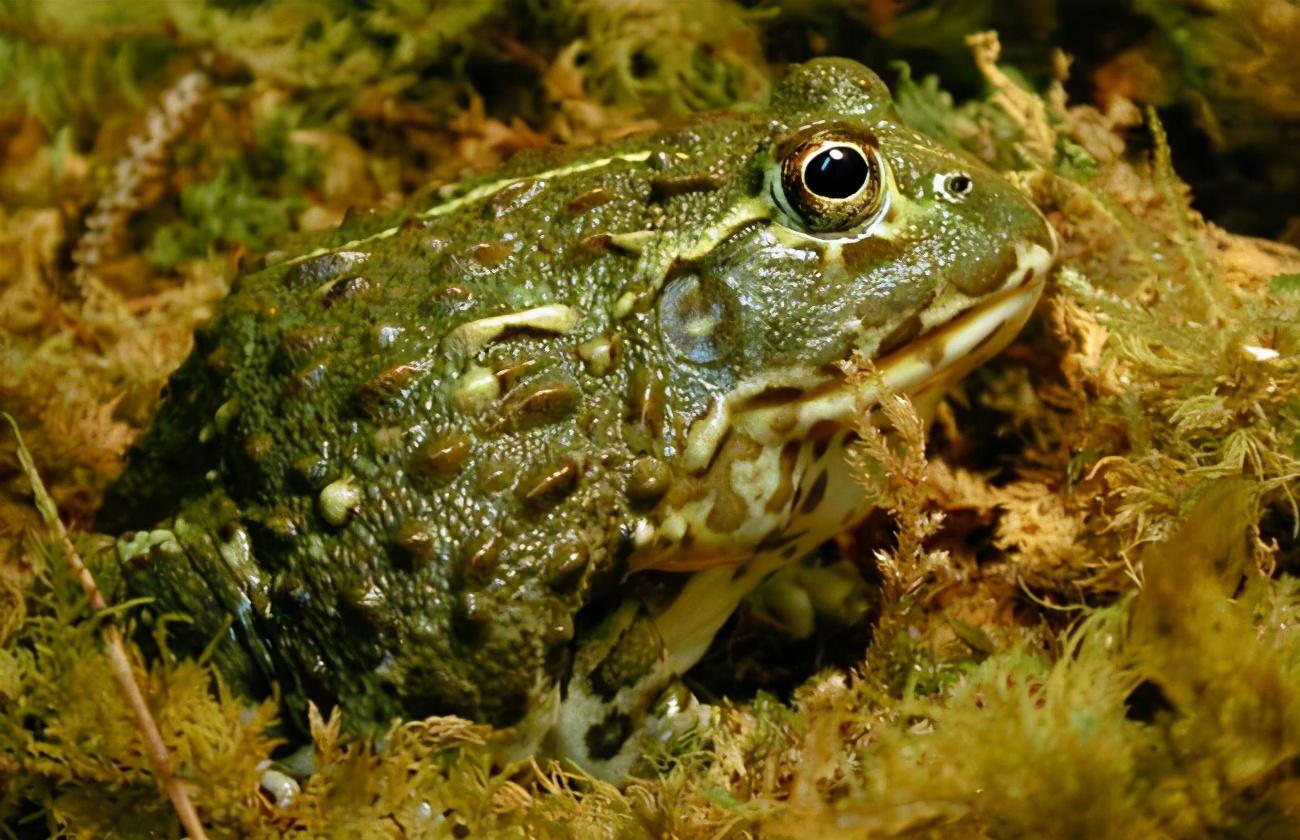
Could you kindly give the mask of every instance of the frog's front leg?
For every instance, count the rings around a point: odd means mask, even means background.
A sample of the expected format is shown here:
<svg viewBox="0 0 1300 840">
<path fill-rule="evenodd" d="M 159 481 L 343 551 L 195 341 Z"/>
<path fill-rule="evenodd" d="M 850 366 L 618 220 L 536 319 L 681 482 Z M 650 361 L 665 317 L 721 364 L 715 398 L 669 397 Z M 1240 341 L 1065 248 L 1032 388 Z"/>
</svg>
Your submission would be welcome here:
<svg viewBox="0 0 1300 840">
<path fill-rule="evenodd" d="M 785 562 L 780 556 L 758 556 L 741 565 L 721 566 L 689 574 L 673 596 L 633 596 L 624 601 L 579 644 L 554 730 L 552 749 L 560 757 L 570 759 L 598 778 L 615 783 L 622 779 L 647 749 L 709 722 L 710 709 L 696 701 L 680 682 L 681 676 L 703 656 L 715 635 L 741 602 L 758 585 Z"/>
</svg>

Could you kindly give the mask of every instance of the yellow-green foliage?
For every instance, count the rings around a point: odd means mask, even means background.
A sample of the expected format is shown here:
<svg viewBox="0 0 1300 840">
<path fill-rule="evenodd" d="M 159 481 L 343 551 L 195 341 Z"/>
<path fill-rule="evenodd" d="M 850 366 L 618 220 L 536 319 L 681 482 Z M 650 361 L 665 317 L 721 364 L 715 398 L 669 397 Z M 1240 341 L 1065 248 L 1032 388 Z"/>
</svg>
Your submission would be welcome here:
<svg viewBox="0 0 1300 840">
<path fill-rule="evenodd" d="M 1156 115 L 1119 96 L 1104 110 L 1068 103 L 1061 82 L 1037 64 L 1037 90 L 998 58 L 995 40 L 959 41 L 971 26 L 1008 16 L 1012 4 L 797 2 L 508 2 L 134 3 L 72 15 L 68 4 L 0 0 L 0 198 L 0 407 L 17 415 L 62 515 L 84 526 L 130 441 L 148 421 L 159 388 L 244 257 L 287 234 L 335 224 L 352 201 L 383 205 L 420 186 L 544 142 L 590 142 L 688 110 L 756 101 L 782 58 L 827 47 L 878 59 L 918 46 L 985 83 L 984 95 L 956 105 L 937 80 L 899 68 L 895 98 L 912 122 L 1017 174 L 1061 236 L 1061 264 L 1025 334 L 943 406 L 928 439 L 905 399 L 885 404 L 893 435 L 865 426 L 855 460 L 889 520 L 841 546 L 881 581 L 873 638 L 852 669 L 825 669 L 784 701 L 770 695 L 723 706 L 720 726 L 674 743 L 622 791 L 548 765 L 492 769 L 494 732 L 450 717 L 403 723 L 374 743 L 341 739 L 339 715 L 311 717 L 314 772 L 291 799 L 274 805 L 257 785 L 279 739 L 272 707 L 229 695 L 206 663 L 131 656 L 179 773 L 212 837 L 341 836 L 688 837 L 919 836 L 1287 836 L 1300 817 L 1300 609 L 1295 498 L 1300 470 L 1300 253 L 1283 244 L 1232 236 L 1194 213 Z M 23 466 L 7 435 L 0 444 L 0 828 L 5 832 L 176 836 L 178 828 L 101 650 L 101 626 L 36 514 Z M 1238 63 L 1241 43 L 1264 43 L 1268 68 L 1288 63 L 1286 3 L 1248 2 L 1233 27 L 1213 29 L 1231 3 L 1194 17 L 1172 0 L 1151 0 L 1137 10 L 1185 49 L 1183 68 L 1205 80 L 1203 106 L 1214 113 L 1227 80 L 1242 79 L 1245 105 L 1276 115 L 1280 79 Z M 168 111 L 176 80 L 200 67 L 213 85 L 201 104 Z M 83 533 L 76 542 L 109 593 L 115 579 L 99 538 Z M 1130 60 L 1105 67 L 1114 92 L 1142 93 Z M 1043 5 L 1020 27 L 1046 32 L 1060 3 Z M 86 218 L 98 207 L 107 232 L 87 248 Z M 170 130 L 151 130 L 148 109 L 176 117 Z M 136 605 L 119 604 L 111 612 L 129 626 Z"/>
</svg>

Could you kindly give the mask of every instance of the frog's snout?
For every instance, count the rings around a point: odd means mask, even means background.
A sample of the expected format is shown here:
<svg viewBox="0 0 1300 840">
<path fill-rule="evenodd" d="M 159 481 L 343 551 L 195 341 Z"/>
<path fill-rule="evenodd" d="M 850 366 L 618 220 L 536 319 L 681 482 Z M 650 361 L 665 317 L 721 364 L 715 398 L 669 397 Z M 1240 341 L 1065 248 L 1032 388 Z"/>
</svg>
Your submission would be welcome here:
<svg viewBox="0 0 1300 840">
<path fill-rule="evenodd" d="M 1058 250 L 1058 238 L 1052 226 L 1043 215 L 1034 209 L 1037 223 L 1031 234 L 1015 245 L 1016 260 L 1014 268 L 1004 281 L 1002 289 L 1023 288 L 1042 284 L 1055 261 Z"/>
</svg>

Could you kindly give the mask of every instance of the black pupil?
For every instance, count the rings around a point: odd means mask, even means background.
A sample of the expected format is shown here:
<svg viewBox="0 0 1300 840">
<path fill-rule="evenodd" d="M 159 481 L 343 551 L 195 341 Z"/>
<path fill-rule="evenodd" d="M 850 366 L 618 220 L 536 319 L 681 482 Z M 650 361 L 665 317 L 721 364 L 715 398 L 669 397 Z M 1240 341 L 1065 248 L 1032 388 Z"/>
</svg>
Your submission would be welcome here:
<svg viewBox="0 0 1300 840">
<path fill-rule="evenodd" d="M 963 194 L 969 191 L 972 185 L 970 178 L 963 175 L 952 176 L 949 186 L 951 191 L 959 194 Z"/>
<path fill-rule="evenodd" d="M 845 199 L 857 193 L 867 181 L 869 174 L 869 166 L 860 152 L 849 146 L 835 146 L 822 151 L 812 158 L 805 169 L 805 187 L 814 194 L 829 199 Z"/>
</svg>

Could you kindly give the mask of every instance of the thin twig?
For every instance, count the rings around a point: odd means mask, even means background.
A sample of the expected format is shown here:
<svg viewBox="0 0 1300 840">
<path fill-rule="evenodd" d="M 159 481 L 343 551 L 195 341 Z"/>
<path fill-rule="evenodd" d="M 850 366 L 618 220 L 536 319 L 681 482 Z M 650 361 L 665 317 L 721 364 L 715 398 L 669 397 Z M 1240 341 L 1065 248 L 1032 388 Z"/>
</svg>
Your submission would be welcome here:
<svg viewBox="0 0 1300 840">
<path fill-rule="evenodd" d="M 174 773 L 165 743 L 137 682 L 123 642 L 121 630 L 111 615 L 103 621 L 102 636 L 114 676 L 134 715 L 146 747 L 146 752 L 156 776 L 166 791 L 182 825 L 192 840 L 206 840 L 207 836 L 188 793 Z M 19 461 L 32 486 L 36 506 L 46 525 L 57 536 L 70 567 L 95 610 L 101 612 L 107 609 L 107 604 L 95 581 L 74 547 L 26 447 L 15 419 L 5 411 L 0 413 L 12 428 L 17 440 Z"/>
<path fill-rule="evenodd" d="M 96 306 L 118 308 L 122 305 L 120 298 L 99 279 L 99 271 L 106 260 L 115 254 L 121 245 L 131 218 L 140 208 L 141 198 L 147 187 L 165 177 L 167 161 L 173 146 L 184 136 L 196 119 L 209 88 L 209 80 L 204 73 L 196 71 L 185 75 L 162 95 L 160 104 L 148 112 L 142 132 L 129 138 L 129 152 L 115 164 L 110 183 L 85 221 L 85 229 L 72 250 L 73 280 L 84 300 Z"/>
</svg>

